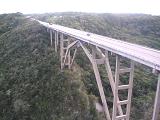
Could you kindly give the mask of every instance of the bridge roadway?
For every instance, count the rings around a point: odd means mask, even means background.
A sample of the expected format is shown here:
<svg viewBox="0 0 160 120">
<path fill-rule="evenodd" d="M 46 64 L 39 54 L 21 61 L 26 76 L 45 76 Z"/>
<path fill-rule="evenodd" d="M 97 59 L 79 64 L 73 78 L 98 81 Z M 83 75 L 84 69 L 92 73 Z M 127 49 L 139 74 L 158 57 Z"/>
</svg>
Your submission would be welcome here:
<svg viewBox="0 0 160 120">
<path fill-rule="evenodd" d="M 160 71 L 160 51 L 150 48 L 135 44 L 130 43 L 115 39 L 103 36 L 92 33 L 82 31 L 66 27 L 58 25 L 53 24 L 51 25 L 48 23 L 36 20 L 39 22 L 39 23 L 46 27 L 60 32 L 68 35 L 77 39 L 94 45 L 104 49 L 120 55 L 133 60 L 150 67 L 156 70 Z"/>
</svg>

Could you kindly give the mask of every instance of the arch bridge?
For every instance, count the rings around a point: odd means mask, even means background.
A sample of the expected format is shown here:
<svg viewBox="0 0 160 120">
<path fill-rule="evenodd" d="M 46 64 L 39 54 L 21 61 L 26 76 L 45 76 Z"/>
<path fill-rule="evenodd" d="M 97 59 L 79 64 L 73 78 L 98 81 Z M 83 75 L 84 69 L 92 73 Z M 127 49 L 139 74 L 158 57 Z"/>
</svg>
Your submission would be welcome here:
<svg viewBox="0 0 160 120">
<path fill-rule="evenodd" d="M 95 34 L 74 29 L 54 24 L 51 24 L 37 20 L 35 20 L 48 29 L 50 33 L 50 38 L 51 46 L 55 45 L 54 46 L 56 52 L 60 52 L 61 67 L 62 71 L 65 68 L 71 69 L 74 60 L 76 55 L 77 49 L 81 47 L 89 59 L 92 65 L 98 87 L 99 92 L 101 99 L 105 116 L 107 120 L 129 120 L 131 104 L 132 90 L 133 86 L 134 70 L 134 66 L 135 62 L 143 64 L 153 69 L 154 73 L 158 73 L 158 78 L 157 89 L 156 93 L 153 113 L 152 120 L 158 120 L 158 117 L 160 105 L 160 51 L 139 45 L 130 43 L 100 35 Z M 101 80 L 100 73 L 98 67 L 100 65 L 104 65 L 106 70 L 113 94 L 113 108 L 112 115 L 109 111 Z M 114 54 L 116 56 L 116 60 L 115 71 L 113 72 L 110 65 L 109 58 L 110 54 Z M 127 98 L 123 100 L 119 98 L 119 91 L 123 91 L 123 90 L 127 91 Z M 121 81 L 120 76 L 122 76 L 127 73 L 128 77 L 128 84 L 123 84 Z M 122 60 L 126 60 L 129 59 L 129 63 L 127 66 L 122 64 Z M 87 47 L 88 43 L 92 47 L 88 49 Z M 124 104 L 125 108 L 123 106 Z"/>
</svg>

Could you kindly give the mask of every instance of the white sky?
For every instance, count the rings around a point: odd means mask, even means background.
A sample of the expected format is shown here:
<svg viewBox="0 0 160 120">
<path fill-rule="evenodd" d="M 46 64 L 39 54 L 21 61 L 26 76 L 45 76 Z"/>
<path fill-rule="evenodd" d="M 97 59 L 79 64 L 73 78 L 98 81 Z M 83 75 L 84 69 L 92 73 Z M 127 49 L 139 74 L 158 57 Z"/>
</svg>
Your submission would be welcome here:
<svg viewBox="0 0 160 120">
<path fill-rule="evenodd" d="M 79 12 L 86 12 L 107 13 L 143 13 L 147 14 L 160 15 L 160 0 L 0 0 L 0 14 L 3 13 L 21 12 L 25 14 L 32 13 L 37 13 L 56 12 L 64 12 L 68 11 Z"/>
</svg>

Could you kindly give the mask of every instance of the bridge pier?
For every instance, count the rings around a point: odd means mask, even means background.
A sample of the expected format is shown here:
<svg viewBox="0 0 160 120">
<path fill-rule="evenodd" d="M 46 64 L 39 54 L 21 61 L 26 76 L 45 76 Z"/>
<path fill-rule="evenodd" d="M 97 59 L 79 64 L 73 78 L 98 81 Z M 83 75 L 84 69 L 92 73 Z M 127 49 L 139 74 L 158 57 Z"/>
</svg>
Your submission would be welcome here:
<svg viewBox="0 0 160 120">
<path fill-rule="evenodd" d="M 53 41 L 52 32 L 53 34 L 53 32 L 50 28 L 50 42 L 52 47 Z"/>
<path fill-rule="evenodd" d="M 54 31 L 54 42 L 55 52 L 57 52 L 58 48 L 59 39 L 58 41 L 59 38 L 58 37 L 58 32 L 56 31 Z M 51 30 L 48 30 L 50 34 L 50 42 L 52 48 L 53 45 L 53 30 L 49 29 Z"/>
<path fill-rule="evenodd" d="M 118 55 L 116 55 L 116 63 L 115 78 L 115 82 L 113 95 L 114 95 L 113 105 L 113 109 L 112 120 L 118 120 L 116 119 L 120 120 L 118 119 L 122 120 L 121 119 L 129 120 L 130 113 L 131 101 L 132 94 L 133 82 L 134 67 L 134 63 L 131 59 L 130 67 L 128 68 L 129 67 L 124 68 L 123 66 L 123 69 L 120 63 L 120 56 Z M 117 115 L 117 109 L 118 105 L 122 106 L 123 105 L 127 105 L 125 106 L 126 110 L 126 111 L 124 115 Z M 127 90 L 127 98 L 124 99 L 126 100 L 120 100 L 120 101 L 118 100 L 119 92 L 120 91 L 124 90 L 122 91 L 126 90 L 125 91 Z M 126 83 L 122 83 L 122 81 L 120 79 L 120 75 L 125 74 L 125 73 L 129 73 L 129 79 L 127 85 Z"/>
<path fill-rule="evenodd" d="M 59 37 L 58 39 L 58 32 L 56 31 L 54 31 L 55 37 L 54 35 L 55 39 L 55 44 L 54 42 L 55 48 L 55 52 L 57 52 L 58 48 L 59 39 L 58 41 Z"/>
<path fill-rule="evenodd" d="M 155 100 L 153 113 L 152 120 L 158 120 L 158 118 L 160 107 L 160 71 L 158 74 L 158 81 L 156 95 Z"/>
</svg>

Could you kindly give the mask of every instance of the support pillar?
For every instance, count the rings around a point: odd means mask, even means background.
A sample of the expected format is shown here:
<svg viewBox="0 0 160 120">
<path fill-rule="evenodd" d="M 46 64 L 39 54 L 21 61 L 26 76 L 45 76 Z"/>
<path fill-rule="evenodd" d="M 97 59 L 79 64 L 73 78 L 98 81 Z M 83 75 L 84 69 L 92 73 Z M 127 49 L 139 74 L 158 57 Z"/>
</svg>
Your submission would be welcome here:
<svg viewBox="0 0 160 120">
<path fill-rule="evenodd" d="M 55 45 L 54 43 L 55 47 L 55 52 L 57 52 L 57 51 L 58 47 L 57 49 L 58 45 L 58 41 L 59 43 L 58 38 L 58 33 L 59 32 L 55 31 Z"/>
<path fill-rule="evenodd" d="M 123 66 L 123 69 L 120 63 L 120 56 L 118 55 L 116 55 L 116 63 L 115 78 L 115 82 L 113 96 L 114 94 L 113 107 L 112 120 L 120 120 L 122 119 L 129 120 L 130 113 L 131 101 L 132 94 L 133 82 L 134 65 L 134 61 L 131 60 L 130 67 L 131 68 L 124 68 Z M 124 85 L 122 84 L 123 85 L 119 85 L 120 81 L 120 74 L 124 74 L 125 73 L 129 73 L 129 83 Z M 121 90 L 127 90 L 128 96 L 127 94 L 127 99 L 125 100 L 118 101 L 118 97 L 120 89 Z M 126 105 L 126 113 L 123 115 L 117 115 L 117 109 L 119 105 Z"/>
<path fill-rule="evenodd" d="M 63 64 L 64 52 L 63 45 L 64 47 L 64 41 L 63 43 L 64 37 L 62 33 L 60 35 L 60 53 L 61 65 L 61 71 L 63 68 Z"/>
<path fill-rule="evenodd" d="M 158 75 L 158 81 L 156 95 L 155 100 L 153 113 L 152 120 L 158 120 L 159 111 L 160 107 L 160 72 Z"/>
<path fill-rule="evenodd" d="M 50 41 L 52 47 L 53 42 L 52 31 L 50 28 Z"/>
<path fill-rule="evenodd" d="M 66 65 L 70 70 L 71 66 L 71 60 L 70 49 L 68 49 L 68 47 L 70 44 L 70 38 L 68 35 L 66 40 L 65 38 L 64 40 L 64 36 L 61 32 L 60 39 L 60 50 L 61 64 L 61 69 L 63 69 Z"/>
</svg>

